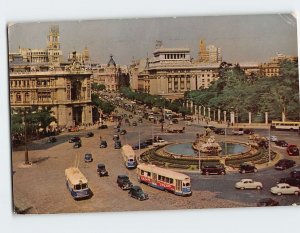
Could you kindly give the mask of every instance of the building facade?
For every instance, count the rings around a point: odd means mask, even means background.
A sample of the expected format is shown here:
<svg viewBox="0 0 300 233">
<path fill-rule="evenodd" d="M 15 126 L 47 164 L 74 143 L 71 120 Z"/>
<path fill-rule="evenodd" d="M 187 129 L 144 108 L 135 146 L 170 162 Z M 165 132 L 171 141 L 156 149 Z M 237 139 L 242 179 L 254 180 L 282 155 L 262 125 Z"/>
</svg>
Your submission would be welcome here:
<svg viewBox="0 0 300 233">
<path fill-rule="evenodd" d="M 10 101 L 10 103 L 12 108 L 37 106 L 50 106 L 54 116 L 57 120 L 57 125 L 60 127 L 68 127 L 78 125 L 92 124 L 91 87 L 91 71 L 86 69 L 81 63 L 75 62 L 72 64 L 60 67 L 37 63 L 11 62 L 9 65 Z"/>
</svg>

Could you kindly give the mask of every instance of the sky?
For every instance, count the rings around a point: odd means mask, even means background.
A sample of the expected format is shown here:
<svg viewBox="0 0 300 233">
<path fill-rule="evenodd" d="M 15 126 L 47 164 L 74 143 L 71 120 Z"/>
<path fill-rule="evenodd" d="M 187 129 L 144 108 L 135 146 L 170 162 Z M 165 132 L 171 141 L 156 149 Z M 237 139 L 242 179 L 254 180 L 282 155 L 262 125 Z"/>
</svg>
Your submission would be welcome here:
<svg viewBox="0 0 300 233">
<path fill-rule="evenodd" d="M 129 65 L 133 59 L 140 59 L 153 56 L 156 40 L 161 40 L 164 48 L 190 48 L 192 58 L 197 58 L 199 40 L 204 39 L 207 46 L 211 44 L 222 49 L 222 53 L 223 61 L 236 63 L 239 62 L 266 62 L 278 53 L 297 56 L 297 30 L 296 19 L 290 14 L 270 14 L 266 15 L 218 16 L 156 18 L 126 19 L 113 19 L 78 21 L 63 21 L 42 22 L 10 23 L 8 27 L 8 40 L 10 52 L 17 52 L 19 46 L 25 48 L 46 48 L 47 44 L 47 36 L 51 25 L 59 25 L 61 46 L 65 60 L 69 53 L 75 50 L 81 53 L 86 45 L 90 51 L 91 61 L 99 63 L 108 63 L 111 53 L 116 63 L 124 65 Z"/>
</svg>

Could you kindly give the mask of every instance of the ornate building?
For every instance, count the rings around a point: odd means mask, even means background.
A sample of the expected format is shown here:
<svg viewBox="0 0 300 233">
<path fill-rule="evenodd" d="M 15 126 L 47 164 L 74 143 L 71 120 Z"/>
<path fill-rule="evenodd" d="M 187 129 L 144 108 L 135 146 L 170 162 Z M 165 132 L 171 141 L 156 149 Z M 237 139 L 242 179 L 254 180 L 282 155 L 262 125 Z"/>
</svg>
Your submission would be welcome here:
<svg viewBox="0 0 300 233">
<path fill-rule="evenodd" d="M 198 57 L 197 61 L 201 63 L 215 63 L 222 62 L 221 48 L 217 48 L 216 46 L 212 45 L 205 46 L 205 40 L 200 40 L 199 45 Z"/>
<path fill-rule="evenodd" d="M 29 63 L 21 61 L 14 61 L 9 63 L 10 102 L 12 108 L 16 108 L 20 107 L 41 106 L 50 106 L 54 116 L 57 120 L 57 125 L 61 127 L 66 127 L 92 123 L 91 89 L 91 71 L 86 69 L 82 64 L 76 61 L 72 64 L 61 66 L 55 66 L 37 63 Z"/>
</svg>

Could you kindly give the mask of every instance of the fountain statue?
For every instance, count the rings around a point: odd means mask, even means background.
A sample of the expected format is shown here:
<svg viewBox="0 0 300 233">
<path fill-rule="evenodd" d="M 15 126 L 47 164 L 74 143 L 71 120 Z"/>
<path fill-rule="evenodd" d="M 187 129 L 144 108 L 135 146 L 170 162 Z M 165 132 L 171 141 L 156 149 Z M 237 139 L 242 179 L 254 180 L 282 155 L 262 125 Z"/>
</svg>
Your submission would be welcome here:
<svg viewBox="0 0 300 233">
<path fill-rule="evenodd" d="M 204 153 L 217 155 L 218 153 L 222 151 L 222 149 L 220 145 L 216 141 L 214 136 L 210 136 L 207 140 L 206 142 L 205 142 L 198 140 L 197 147 L 196 145 L 197 150 L 200 150 L 200 152 Z"/>
</svg>

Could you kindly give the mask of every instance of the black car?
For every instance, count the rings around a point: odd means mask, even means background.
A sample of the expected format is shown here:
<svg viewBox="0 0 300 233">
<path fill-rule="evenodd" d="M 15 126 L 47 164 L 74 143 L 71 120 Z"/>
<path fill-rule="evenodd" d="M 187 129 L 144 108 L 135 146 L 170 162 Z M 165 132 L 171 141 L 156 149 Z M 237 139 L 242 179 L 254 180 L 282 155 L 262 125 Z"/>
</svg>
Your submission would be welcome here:
<svg viewBox="0 0 300 233">
<path fill-rule="evenodd" d="M 107 148 L 107 141 L 103 140 L 101 140 L 100 145 L 99 147 L 102 148 Z"/>
<path fill-rule="evenodd" d="M 153 139 L 148 139 L 143 142 L 146 143 L 149 147 L 149 145 L 153 145 Z"/>
<path fill-rule="evenodd" d="M 130 189 L 133 185 L 128 176 L 126 175 L 118 175 L 117 180 L 117 182 L 118 186 L 124 190 L 126 190 Z"/>
<path fill-rule="evenodd" d="M 114 149 L 121 149 L 122 145 L 120 140 L 116 140 L 114 145 Z"/>
<path fill-rule="evenodd" d="M 104 164 L 98 164 L 97 167 L 97 172 L 100 177 L 104 176 L 108 176 L 108 171 L 106 169 Z"/>
<path fill-rule="evenodd" d="M 287 159 L 282 159 L 278 161 L 275 165 L 275 169 L 278 170 L 284 170 L 292 167 L 295 166 L 295 161 Z"/>
<path fill-rule="evenodd" d="M 225 133 L 224 129 L 220 128 L 215 128 L 214 131 L 215 134 L 221 135 L 225 135 Z"/>
<path fill-rule="evenodd" d="M 132 126 L 137 126 L 137 122 L 135 121 L 133 121 Z"/>
<path fill-rule="evenodd" d="M 278 206 L 279 204 L 279 202 L 271 198 L 264 198 L 260 200 L 259 201 L 257 204 L 258 207 L 271 206 Z"/>
<path fill-rule="evenodd" d="M 95 136 L 94 135 L 94 133 L 90 132 L 89 132 L 84 136 L 87 138 Z"/>
<path fill-rule="evenodd" d="M 288 147 L 288 143 L 286 141 L 282 140 L 277 140 L 279 141 L 275 141 L 275 143 L 277 146 L 284 147 Z"/>
<path fill-rule="evenodd" d="M 244 129 L 244 134 L 249 134 L 250 135 L 254 134 L 254 131 L 251 129 Z"/>
<path fill-rule="evenodd" d="M 73 148 L 80 148 L 82 146 L 81 141 L 78 141 L 74 143 Z"/>
<path fill-rule="evenodd" d="M 285 183 L 290 185 L 291 186 L 295 186 L 300 187 L 300 178 L 288 177 L 284 178 L 281 178 L 278 183 Z"/>
<path fill-rule="evenodd" d="M 299 156 L 299 150 L 297 146 L 295 145 L 290 145 L 287 147 L 287 151 L 288 155 L 293 156 Z"/>
<path fill-rule="evenodd" d="M 241 164 L 239 168 L 239 172 L 244 174 L 245 173 L 253 173 L 257 172 L 257 167 L 256 169 L 255 165 L 248 163 L 243 163 L 245 164 Z"/>
<path fill-rule="evenodd" d="M 73 137 L 69 139 L 69 143 L 72 143 L 81 141 L 80 137 L 76 136 Z"/>
<path fill-rule="evenodd" d="M 120 131 L 121 136 L 122 135 L 124 135 L 128 132 L 124 129 Z"/>
<path fill-rule="evenodd" d="M 148 144 L 144 142 L 139 143 L 141 144 L 138 143 L 132 146 L 133 150 L 143 149 L 149 146 L 148 145 Z"/>
<path fill-rule="evenodd" d="M 57 141 L 57 138 L 52 136 L 48 138 L 47 142 L 49 143 L 53 143 Z"/>
<path fill-rule="evenodd" d="M 84 160 L 87 164 L 87 162 L 92 162 L 93 160 L 92 154 L 88 153 L 86 155 L 85 153 Z"/>
<path fill-rule="evenodd" d="M 144 192 L 141 187 L 137 186 L 132 186 L 129 191 L 128 194 L 128 195 L 141 201 L 144 200 L 148 199 L 148 194 L 144 193 Z"/>
<path fill-rule="evenodd" d="M 201 165 L 201 170 L 203 175 L 217 174 L 218 175 L 225 175 L 226 173 L 224 165 L 220 163 L 206 163 Z"/>
<path fill-rule="evenodd" d="M 300 169 L 294 169 L 294 170 L 290 172 L 290 176 L 294 178 L 300 179 Z"/>
<path fill-rule="evenodd" d="M 99 126 L 98 129 L 107 129 L 108 127 L 109 126 L 102 124 L 104 125 Z"/>
</svg>

